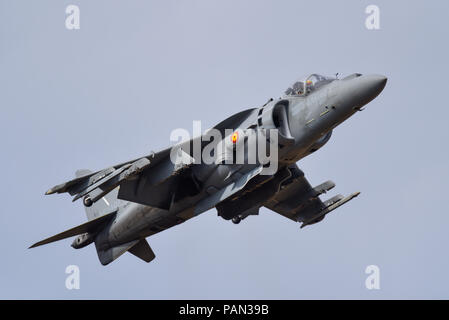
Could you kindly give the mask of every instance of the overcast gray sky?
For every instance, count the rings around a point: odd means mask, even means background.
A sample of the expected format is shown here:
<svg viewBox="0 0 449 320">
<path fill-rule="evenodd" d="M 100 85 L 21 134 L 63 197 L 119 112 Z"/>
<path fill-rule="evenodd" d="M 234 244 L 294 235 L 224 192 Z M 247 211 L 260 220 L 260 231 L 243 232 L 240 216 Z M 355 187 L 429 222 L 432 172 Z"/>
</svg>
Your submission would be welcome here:
<svg viewBox="0 0 449 320">
<path fill-rule="evenodd" d="M 449 281 L 447 183 L 449 178 L 448 125 L 449 108 L 447 100 L 449 1 L 225 1 L 85 1 L 0 1 L 0 29 L 1 185 L 0 298 L 120 298 L 233 299 L 248 298 L 283 299 L 322 298 L 449 298 Z M 168 146 L 172 128 L 192 128 L 192 120 L 200 120 L 206 128 L 243 109 L 260 106 L 270 97 L 277 97 L 298 76 L 313 72 L 325 74 L 378 73 L 389 77 L 385 91 L 362 111 L 337 128 L 326 147 L 297 163 L 313 185 L 331 178 L 337 185 L 331 194 L 361 191 L 361 196 L 330 214 L 323 222 L 301 230 L 295 223 L 266 209 L 237 225 L 217 217 L 215 209 L 148 239 L 157 256 L 149 265 L 127 253 L 105 268 L 99 263 L 94 246 L 74 251 L 70 239 L 28 251 L 28 245 L 86 221 L 81 203 L 72 204 L 68 195 L 43 196 L 47 188 L 72 178 L 78 168 L 100 169 Z M 71 3 L 80 6 L 80 30 L 65 29 L 65 7 Z M 80 290 L 65 289 L 65 267 L 72 264 L 80 266 Z M 372 264 L 380 267 L 380 290 L 365 289 L 365 267 Z M 365 8 L 372 3 L 380 7 L 380 30 L 367 30 Z"/>
</svg>

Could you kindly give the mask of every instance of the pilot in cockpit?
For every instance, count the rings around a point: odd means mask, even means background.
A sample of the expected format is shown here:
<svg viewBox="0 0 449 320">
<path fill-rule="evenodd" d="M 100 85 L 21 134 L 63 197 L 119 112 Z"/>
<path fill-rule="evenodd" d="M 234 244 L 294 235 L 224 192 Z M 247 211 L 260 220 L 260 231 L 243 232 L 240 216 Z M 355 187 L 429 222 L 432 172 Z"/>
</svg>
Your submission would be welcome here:
<svg viewBox="0 0 449 320">
<path fill-rule="evenodd" d="M 291 96 L 305 96 L 327 84 L 337 79 L 323 76 L 316 74 L 312 74 L 307 77 L 301 78 L 302 80 L 297 81 L 290 87 L 285 91 L 285 94 Z"/>
<path fill-rule="evenodd" d="M 314 87 L 313 89 L 313 84 L 312 80 L 308 79 L 310 80 L 306 80 L 306 93 L 311 93 L 309 92 L 313 91 Z"/>
<path fill-rule="evenodd" d="M 298 95 L 302 95 L 303 93 L 303 82 L 299 81 L 294 84 L 292 90 L 293 88 L 292 93 Z"/>
</svg>

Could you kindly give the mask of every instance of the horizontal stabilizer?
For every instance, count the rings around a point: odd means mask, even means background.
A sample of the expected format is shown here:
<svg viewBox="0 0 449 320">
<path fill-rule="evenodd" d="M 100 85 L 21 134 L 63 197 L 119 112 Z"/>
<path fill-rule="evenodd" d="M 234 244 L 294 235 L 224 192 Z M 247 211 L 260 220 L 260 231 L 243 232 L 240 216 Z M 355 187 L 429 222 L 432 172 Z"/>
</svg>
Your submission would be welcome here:
<svg viewBox="0 0 449 320">
<path fill-rule="evenodd" d="M 100 217 L 68 230 L 53 236 L 38 242 L 28 248 L 32 248 L 46 244 L 60 240 L 74 236 L 85 233 L 90 233 L 94 232 L 102 225 L 111 219 L 115 214 L 117 210 L 115 210 Z"/>
<path fill-rule="evenodd" d="M 155 257 L 155 255 L 148 243 L 145 239 L 142 239 L 135 245 L 130 249 L 128 251 L 137 257 L 148 263 L 152 261 Z"/>
</svg>

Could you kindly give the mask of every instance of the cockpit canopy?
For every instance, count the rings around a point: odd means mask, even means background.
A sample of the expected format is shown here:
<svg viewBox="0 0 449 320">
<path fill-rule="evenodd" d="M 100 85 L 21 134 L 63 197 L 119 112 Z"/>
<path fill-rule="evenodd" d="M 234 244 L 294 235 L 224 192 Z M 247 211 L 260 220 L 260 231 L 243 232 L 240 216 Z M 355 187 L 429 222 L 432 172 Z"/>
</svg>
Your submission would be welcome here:
<svg viewBox="0 0 449 320">
<path fill-rule="evenodd" d="M 337 79 L 334 77 L 328 77 L 317 74 L 312 74 L 305 77 L 300 78 L 296 81 L 285 91 L 285 95 L 290 96 L 304 96 L 318 89 L 324 85 Z"/>
</svg>

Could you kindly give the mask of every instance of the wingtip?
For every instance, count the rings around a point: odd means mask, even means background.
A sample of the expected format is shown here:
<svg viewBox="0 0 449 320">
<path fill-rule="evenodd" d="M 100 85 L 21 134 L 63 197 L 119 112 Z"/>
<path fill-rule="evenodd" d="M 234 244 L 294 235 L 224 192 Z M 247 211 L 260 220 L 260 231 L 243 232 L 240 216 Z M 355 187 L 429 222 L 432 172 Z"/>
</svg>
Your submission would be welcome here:
<svg viewBox="0 0 449 320">
<path fill-rule="evenodd" d="M 40 242 L 37 242 L 33 244 L 29 247 L 27 248 L 30 249 L 31 249 L 42 245 L 46 243 L 43 243 L 43 241 L 38 241 Z"/>
</svg>

